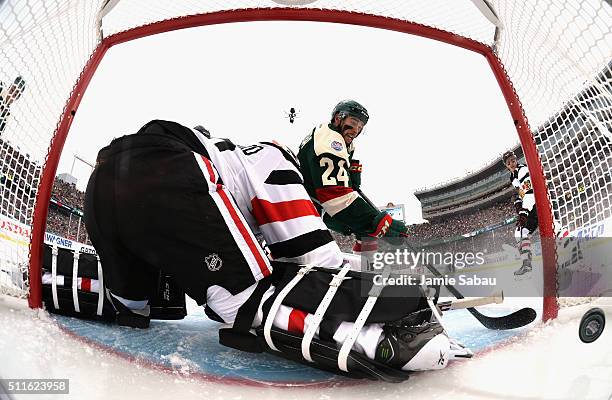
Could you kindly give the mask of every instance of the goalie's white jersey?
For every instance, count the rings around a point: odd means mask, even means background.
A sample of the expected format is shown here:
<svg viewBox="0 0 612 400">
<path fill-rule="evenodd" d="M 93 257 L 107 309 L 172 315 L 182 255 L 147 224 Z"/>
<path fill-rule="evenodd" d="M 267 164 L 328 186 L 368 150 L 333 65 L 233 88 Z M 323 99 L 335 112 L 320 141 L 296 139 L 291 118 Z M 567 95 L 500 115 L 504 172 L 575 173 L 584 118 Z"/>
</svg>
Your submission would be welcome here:
<svg viewBox="0 0 612 400">
<path fill-rule="evenodd" d="M 303 179 L 298 167 L 297 161 L 291 152 L 280 144 L 263 142 L 248 146 L 238 146 L 227 139 L 207 138 L 195 129 L 194 133 L 207 149 L 211 160 L 218 172 L 224 185 L 233 197 L 253 232 L 262 234 L 274 260 L 289 261 L 301 264 L 314 264 L 322 267 L 337 268 L 343 261 L 341 252 L 311 201 L 303 185 Z"/>
</svg>

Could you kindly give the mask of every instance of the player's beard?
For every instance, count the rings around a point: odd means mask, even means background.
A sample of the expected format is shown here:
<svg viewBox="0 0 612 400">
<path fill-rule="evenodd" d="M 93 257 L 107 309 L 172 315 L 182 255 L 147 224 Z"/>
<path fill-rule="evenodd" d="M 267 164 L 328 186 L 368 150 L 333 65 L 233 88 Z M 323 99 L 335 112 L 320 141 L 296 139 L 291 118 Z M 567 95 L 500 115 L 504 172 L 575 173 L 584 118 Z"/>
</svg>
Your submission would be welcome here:
<svg viewBox="0 0 612 400">
<path fill-rule="evenodd" d="M 347 144 L 349 144 L 360 134 L 354 135 L 350 135 L 346 133 L 348 130 L 355 129 L 354 127 L 347 124 L 346 124 L 342 126 L 341 130 L 341 134 Z M 350 142 L 346 140 L 350 138 Z"/>
</svg>

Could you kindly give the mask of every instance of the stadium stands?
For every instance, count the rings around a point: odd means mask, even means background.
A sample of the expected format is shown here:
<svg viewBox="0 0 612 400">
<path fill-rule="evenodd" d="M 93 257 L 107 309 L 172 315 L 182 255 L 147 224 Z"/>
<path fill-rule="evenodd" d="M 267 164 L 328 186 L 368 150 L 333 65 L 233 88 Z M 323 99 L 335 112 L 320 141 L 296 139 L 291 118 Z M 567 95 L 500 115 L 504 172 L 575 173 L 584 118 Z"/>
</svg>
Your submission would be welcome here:
<svg viewBox="0 0 612 400">
<path fill-rule="evenodd" d="M 84 199 L 84 193 L 78 190 L 74 184 L 68 183 L 56 178 L 53 186 L 52 195 L 47 221 L 47 226 L 46 231 L 81 243 L 91 244 L 86 231 L 83 219 Z"/>
</svg>

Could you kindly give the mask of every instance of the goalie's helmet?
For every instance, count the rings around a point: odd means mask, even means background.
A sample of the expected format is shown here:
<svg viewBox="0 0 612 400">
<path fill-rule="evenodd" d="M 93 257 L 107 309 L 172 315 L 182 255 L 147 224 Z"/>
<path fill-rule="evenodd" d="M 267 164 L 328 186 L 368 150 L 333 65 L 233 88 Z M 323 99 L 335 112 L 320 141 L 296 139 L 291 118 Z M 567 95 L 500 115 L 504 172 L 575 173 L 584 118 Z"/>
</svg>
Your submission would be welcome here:
<svg viewBox="0 0 612 400">
<path fill-rule="evenodd" d="M 510 151 L 505 152 L 502 157 L 502 160 L 504 164 L 505 164 L 508 159 L 512 157 L 515 157 L 516 159 L 516 156 L 514 152 L 510 150 Z"/>
<path fill-rule="evenodd" d="M 198 131 L 204 135 L 205 137 L 210 139 L 211 138 L 211 134 L 210 133 L 206 128 L 201 125 L 198 125 L 193 128 L 194 129 Z"/>
<path fill-rule="evenodd" d="M 353 100 L 343 100 L 337 104 L 334 108 L 332 112 L 332 121 L 337 114 L 341 114 L 342 118 L 347 116 L 351 116 L 356 118 L 363 122 L 364 126 L 368 122 L 369 116 L 367 109 L 357 102 Z"/>
</svg>

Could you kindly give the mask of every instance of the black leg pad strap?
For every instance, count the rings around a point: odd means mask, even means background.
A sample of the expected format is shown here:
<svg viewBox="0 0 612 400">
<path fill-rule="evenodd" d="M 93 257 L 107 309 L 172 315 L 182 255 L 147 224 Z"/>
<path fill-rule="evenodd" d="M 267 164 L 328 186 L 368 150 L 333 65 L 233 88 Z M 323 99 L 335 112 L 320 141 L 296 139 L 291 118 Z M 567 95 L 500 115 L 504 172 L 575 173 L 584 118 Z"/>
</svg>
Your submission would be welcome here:
<svg viewBox="0 0 612 400">
<path fill-rule="evenodd" d="M 269 276 L 259 281 L 253 293 L 245 303 L 239 309 L 232 328 L 223 328 L 219 330 L 219 343 L 225 346 L 248 352 L 257 353 L 262 353 L 265 349 L 264 341 L 256 335 L 250 333 L 252 323 L 256 315 L 263 296 L 271 285 L 272 281 Z"/>
<path fill-rule="evenodd" d="M 148 328 L 150 324 L 150 318 L 147 316 L 135 313 L 111 295 L 108 297 L 116 310 L 116 320 L 118 325 L 142 329 Z"/>
<path fill-rule="evenodd" d="M 219 330 L 219 344 L 239 350 L 252 353 L 262 353 L 265 349 L 264 341 L 260 338 L 248 332 L 243 332 L 229 328 L 224 328 Z"/>
</svg>

